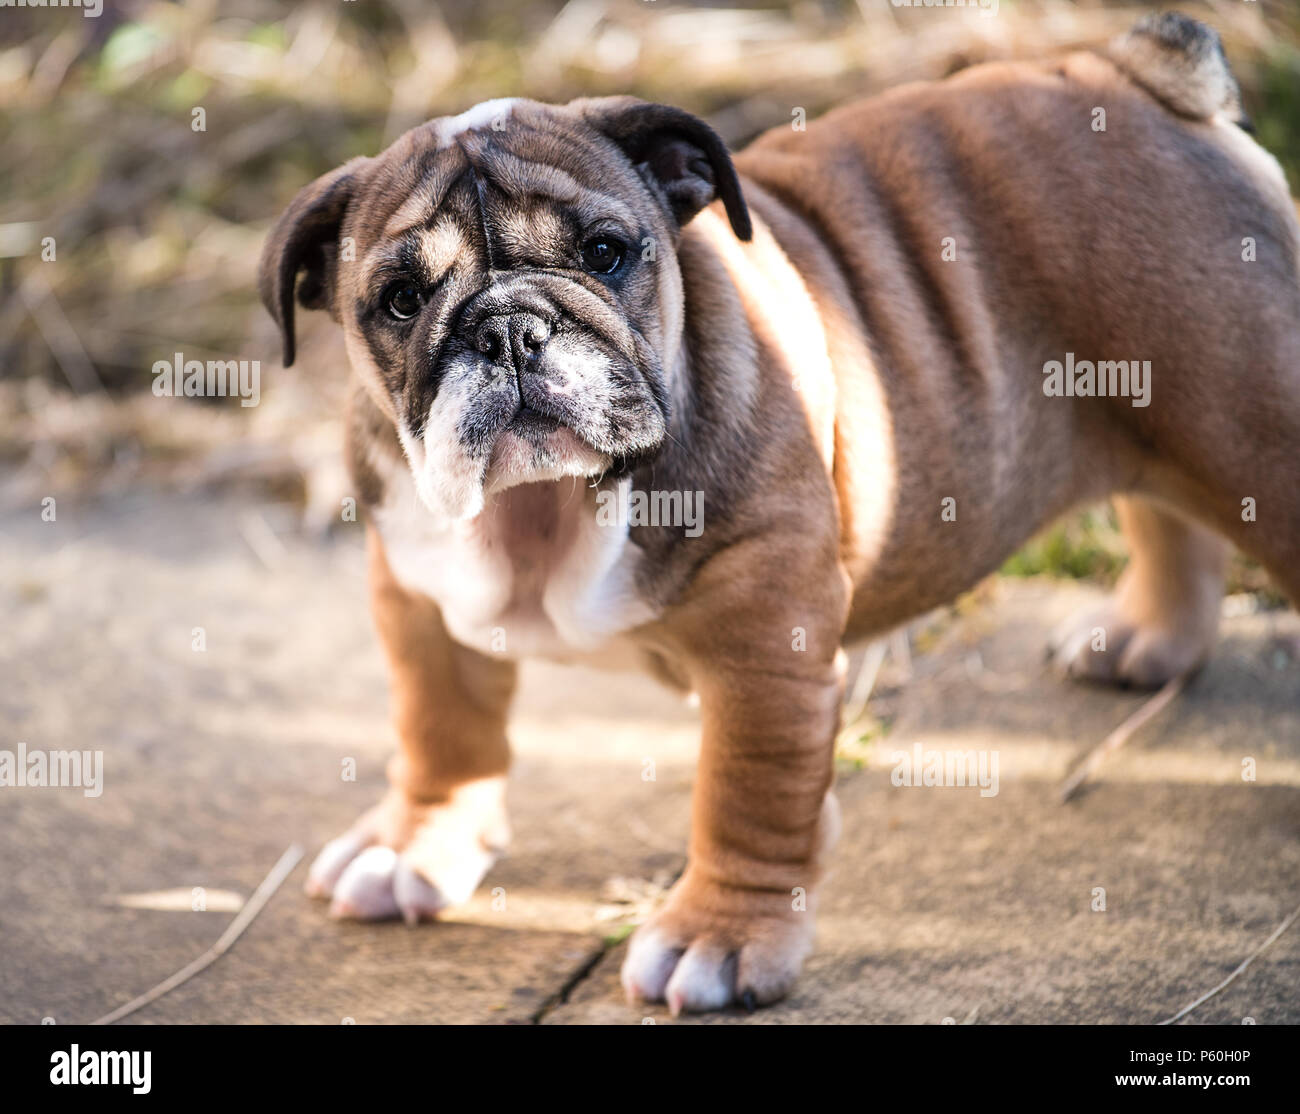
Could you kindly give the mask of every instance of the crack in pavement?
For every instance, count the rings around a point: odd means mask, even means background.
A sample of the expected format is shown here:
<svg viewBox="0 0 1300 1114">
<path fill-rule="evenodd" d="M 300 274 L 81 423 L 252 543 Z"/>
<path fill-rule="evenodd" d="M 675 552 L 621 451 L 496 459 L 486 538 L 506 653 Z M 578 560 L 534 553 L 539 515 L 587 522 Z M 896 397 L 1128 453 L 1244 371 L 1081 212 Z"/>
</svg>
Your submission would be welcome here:
<svg viewBox="0 0 1300 1114">
<path fill-rule="evenodd" d="M 615 941 L 607 938 L 601 942 L 597 948 L 576 967 L 558 990 L 544 1001 L 529 1019 L 529 1023 L 535 1025 L 541 1024 L 556 1008 L 567 1003 L 574 990 L 590 976 L 610 952 L 620 944 L 623 940 Z"/>
</svg>

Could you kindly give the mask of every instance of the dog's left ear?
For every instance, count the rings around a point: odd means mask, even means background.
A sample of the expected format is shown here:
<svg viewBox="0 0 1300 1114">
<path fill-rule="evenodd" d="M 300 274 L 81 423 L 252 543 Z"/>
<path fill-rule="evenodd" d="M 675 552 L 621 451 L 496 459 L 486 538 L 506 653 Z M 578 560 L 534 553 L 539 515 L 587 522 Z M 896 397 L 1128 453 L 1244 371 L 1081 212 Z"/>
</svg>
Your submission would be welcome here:
<svg viewBox="0 0 1300 1114">
<path fill-rule="evenodd" d="M 576 105 L 587 122 L 619 145 L 637 168 L 660 191 L 677 226 L 683 226 L 706 205 L 720 197 L 737 238 L 748 241 L 752 236 L 752 225 L 736 171 L 724 142 L 706 122 L 683 110 L 630 97 L 610 97 L 581 101 Z"/>
<path fill-rule="evenodd" d="M 281 330 L 284 366 L 291 366 L 295 357 L 294 299 L 306 309 L 332 308 L 339 235 L 344 214 L 357 189 L 358 179 L 368 158 L 355 158 L 304 187 L 294 198 L 264 243 L 259 266 L 259 290 L 263 303 Z M 300 285 L 299 272 L 306 272 Z"/>
</svg>

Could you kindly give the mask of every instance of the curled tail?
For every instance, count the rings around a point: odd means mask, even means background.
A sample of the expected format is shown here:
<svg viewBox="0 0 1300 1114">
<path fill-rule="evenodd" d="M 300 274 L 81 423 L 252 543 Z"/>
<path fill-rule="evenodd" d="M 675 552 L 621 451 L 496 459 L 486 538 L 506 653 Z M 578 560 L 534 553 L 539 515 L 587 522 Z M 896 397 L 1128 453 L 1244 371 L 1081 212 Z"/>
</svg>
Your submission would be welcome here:
<svg viewBox="0 0 1300 1114">
<path fill-rule="evenodd" d="M 1219 35 L 1209 26 L 1176 12 L 1144 16 L 1129 32 L 1113 41 L 1106 54 L 1125 74 L 1175 113 L 1194 119 L 1207 120 L 1220 115 L 1249 131 L 1253 128 L 1241 105 L 1239 88 L 1227 62 Z"/>
</svg>

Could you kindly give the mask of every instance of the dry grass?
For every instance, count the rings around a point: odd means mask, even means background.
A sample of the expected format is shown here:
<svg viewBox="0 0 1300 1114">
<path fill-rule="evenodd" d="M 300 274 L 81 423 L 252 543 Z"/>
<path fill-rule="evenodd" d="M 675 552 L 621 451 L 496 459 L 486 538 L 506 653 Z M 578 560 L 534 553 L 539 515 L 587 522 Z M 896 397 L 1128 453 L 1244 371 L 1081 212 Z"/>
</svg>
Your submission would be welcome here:
<svg viewBox="0 0 1300 1114">
<path fill-rule="evenodd" d="M 661 0 L 540 0 L 525 5 L 498 0 L 274 3 L 270 0 L 122 1 L 94 20 L 73 9 L 6 9 L 0 21 L 0 184 L 0 499 L 7 503 L 149 483 L 272 482 L 303 502 L 320 501 L 337 481 L 337 424 L 343 380 L 337 336 L 317 315 L 307 318 L 298 366 L 280 370 L 273 328 L 255 298 L 252 269 L 269 222 L 299 185 L 356 153 L 372 153 L 413 123 L 497 95 L 552 98 L 628 91 L 700 111 L 735 145 L 803 108 L 812 116 L 837 102 L 909 80 L 941 76 L 974 62 L 1100 43 L 1127 26 L 1150 4 L 1003 0 L 995 17 L 972 10 L 898 9 L 885 0 L 809 0 L 795 5 L 693 6 Z M 1179 6 L 1212 21 L 1223 33 L 1262 133 L 1300 184 L 1300 15 L 1280 0 L 1212 0 Z M 265 364 L 261 405 L 153 398 L 151 365 L 177 352 L 193 359 L 260 359 Z M 1093 521 L 1022 555 L 1020 570 L 1113 576 L 1115 549 Z M 54 237 L 56 261 L 40 261 L 41 240 Z M 206 113 L 206 131 L 191 127 L 195 108 Z"/>
</svg>

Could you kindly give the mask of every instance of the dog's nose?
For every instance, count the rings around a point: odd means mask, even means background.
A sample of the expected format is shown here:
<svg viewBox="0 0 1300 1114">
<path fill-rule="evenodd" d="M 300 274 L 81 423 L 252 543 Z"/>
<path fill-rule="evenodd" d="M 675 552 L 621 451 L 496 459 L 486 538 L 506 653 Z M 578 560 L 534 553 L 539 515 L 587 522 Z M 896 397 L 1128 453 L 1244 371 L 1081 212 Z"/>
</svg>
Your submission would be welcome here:
<svg viewBox="0 0 1300 1114">
<path fill-rule="evenodd" d="M 522 374 L 531 360 L 535 359 L 544 348 L 551 334 L 550 324 L 533 313 L 521 312 L 487 317 L 478 326 L 475 337 L 476 346 L 480 352 L 495 362 L 509 361 L 518 375 Z"/>
</svg>

